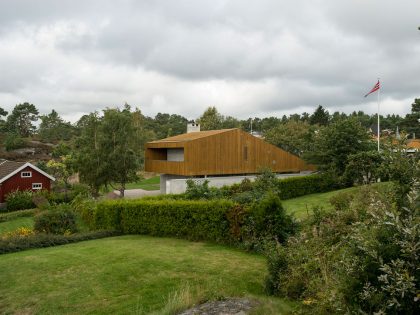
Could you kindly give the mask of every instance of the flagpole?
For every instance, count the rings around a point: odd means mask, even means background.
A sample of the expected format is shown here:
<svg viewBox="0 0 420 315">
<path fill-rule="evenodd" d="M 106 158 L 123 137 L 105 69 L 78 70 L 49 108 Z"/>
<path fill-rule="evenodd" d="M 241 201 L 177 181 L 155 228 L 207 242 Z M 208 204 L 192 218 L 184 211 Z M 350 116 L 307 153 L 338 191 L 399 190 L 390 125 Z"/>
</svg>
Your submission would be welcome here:
<svg viewBox="0 0 420 315">
<path fill-rule="evenodd" d="M 379 153 L 380 151 L 380 87 L 378 90 L 377 102 L 378 102 L 377 119 L 377 148 Z M 378 77 L 378 81 L 379 83 L 379 79 Z"/>
</svg>

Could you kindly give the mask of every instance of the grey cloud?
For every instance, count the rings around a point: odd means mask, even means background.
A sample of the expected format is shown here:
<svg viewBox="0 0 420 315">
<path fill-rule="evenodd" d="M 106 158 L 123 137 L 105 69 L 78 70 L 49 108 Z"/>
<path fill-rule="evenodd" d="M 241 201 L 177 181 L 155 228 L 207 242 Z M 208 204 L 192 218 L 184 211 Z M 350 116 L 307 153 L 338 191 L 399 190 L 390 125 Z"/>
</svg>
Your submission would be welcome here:
<svg viewBox="0 0 420 315">
<path fill-rule="evenodd" d="M 383 93 L 390 104 L 403 104 L 407 99 L 419 96 L 418 73 L 420 66 L 420 33 L 417 29 L 420 4 L 417 0 L 403 0 L 397 3 L 375 0 L 369 1 L 299 0 L 295 1 L 263 0 L 259 1 L 227 0 L 199 1 L 187 0 L 173 1 L 169 0 L 145 1 L 126 0 L 117 2 L 100 0 L 80 1 L 18 1 L 0 2 L 0 105 L 11 100 L 33 100 L 46 111 L 54 105 L 58 111 L 70 116 L 75 112 L 85 112 L 126 102 L 142 106 L 145 112 L 172 111 L 194 118 L 210 105 L 216 105 L 227 115 L 255 116 L 259 113 L 276 113 L 305 110 L 318 104 L 348 110 L 365 102 L 361 97 L 374 83 L 378 75 L 383 81 Z M 408 103 L 402 111 L 408 111 Z"/>
</svg>

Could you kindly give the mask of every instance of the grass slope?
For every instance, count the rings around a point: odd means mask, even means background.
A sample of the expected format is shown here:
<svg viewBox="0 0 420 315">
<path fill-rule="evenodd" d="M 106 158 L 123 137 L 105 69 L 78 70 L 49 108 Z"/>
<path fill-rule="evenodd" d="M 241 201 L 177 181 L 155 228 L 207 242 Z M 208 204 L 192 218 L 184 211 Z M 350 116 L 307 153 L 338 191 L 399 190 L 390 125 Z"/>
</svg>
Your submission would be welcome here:
<svg viewBox="0 0 420 315">
<path fill-rule="evenodd" d="M 129 183 L 126 185 L 126 189 L 140 189 L 152 191 L 153 190 L 159 190 L 160 188 L 160 176 L 157 176 L 146 179 L 145 179 L 135 183 Z"/>
<path fill-rule="evenodd" d="M 320 206 L 324 208 L 324 210 L 329 211 L 333 210 L 333 208 L 329 201 L 331 197 L 332 197 L 342 192 L 347 192 L 356 191 L 359 187 L 353 187 L 344 189 L 323 193 L 319 193 L 302 196 L 300 197 L 282 201 L 282 205 L 288 213 L 294 214 L 296 218 L 302 219 L 307 217 L 309 212 L 311 215 L 311 208 L 315 206 Z"/>
<path fill-rule="evenodd" d="M 291 306 L 280 299 L 264 297 L 263 282 L 266 271 L 265 259 L 261 256 L 249 254 L 226 247 L 166 238 L 156 238 L 141 236 L 122 236 L 67 245 L 53 248 L 39 249 L 4 255 L 0 259 L 0 313 L 13 314 L 148 314 L 169 314 L 195 303 L 210 299 L 233 296 L 252 296 L 261 300 L 262 304 L 254 314 L 288 314 L 291 310 Z"/>
<path fill-rule="evenodd" d="M 34 221 L 33 217 L 21 217 L 10 221 L 2 222 L 0 224 L 0 236 L 8 232 L 14 231 L 19 228 L 22 227 L 33 228 Z"/>
<path fill-rule="evenodd" d="M 333 207 L 330 202 L 330 198 L 340 193 L 345 192 L 355 192 L 362 187 L 361 186 L 357 186 L 329 192 L 325 193 L 320 193 L 307 195 L 296 198 L 291 199 L 282 201 L 282 204 L 286 211 L 291 214 L 294 214 L 296 218 L 303 219 L 308 217 L 308 211 L 311 215 L 311 208 L 315 206 L 320 206 L 324 208 L 324 210 L 329 211 L 333 210 Z M 376 183 L 371 185 L 379 189 L 385 189 L 389 188 L 392 183 L 388 182 L 384 182 L 382 183 Z"/>
</svg>

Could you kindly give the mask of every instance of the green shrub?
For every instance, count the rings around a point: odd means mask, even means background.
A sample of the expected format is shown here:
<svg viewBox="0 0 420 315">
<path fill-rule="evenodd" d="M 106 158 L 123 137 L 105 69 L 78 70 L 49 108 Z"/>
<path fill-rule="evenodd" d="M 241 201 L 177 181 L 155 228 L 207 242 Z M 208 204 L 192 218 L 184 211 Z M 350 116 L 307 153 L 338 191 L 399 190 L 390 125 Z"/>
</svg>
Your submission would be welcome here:
<svg viewBox="0 0 420 315">
<path fill-rule="evenodd" d="M 235 184 L 229 187 L 220 188 L 218 194 L 213 192 L 207 193 L 208 199 L 216 197 L 227 197 L 241 204 L 250 204 L 262 198 L 267 191 L 271 191 L 275 194 L 282 200 L 294 198 L 305 195 L 331 191 L 342 187 L 342 186 L 335 177 L 328 173 L 323 173 L 304 176 L 299 176 L 287 178 L 285 179 L 277 178 L 275 174 L 268 170 L 264 170 L 261 174 L 257 176 L 256 180 L 252 182 L 248 179 L 243 180 L 240 184 Z"/>
<path fill-rule="evenodd" d="M 354 193 L 348 192 L 341 192 L 331 197 L 329 201 L 336 211 L 341 211 L 349 208 L 351 202 L 354 198 Z"/>
<path fill-rule="evenodd" d="M 287 214 L 284 209 L 279 198 L 272 192 L 268 192 L 259 202 L 255 202 L 251 208 L 249 224 L 252 224 L 251 229 L 253 233 L 257 238 L 262 237 L 274 237 L 278 242 L 283 242 L 291 235 L 297 231 L 297 224 L 293 219 L 293 217 Z"/>
<path fill-rule="evenodd" d="M 7 208 L 2 212 L 7 212 L 19 210 L 30 209 L 35 208 L 35 205 L 32 199 L 34 194 L 33 195 L 32 191 L 26 190 L 28 191 L 14 191 L 10 193 L 6 196 L 6 198 Z"/>
<path fill-rule="evenodd" d="M 322 173 L 320 174 L 316 174 L 305 176 L 293 177 L 285 179 L 279 179 L 277 182 L 276 189 L 279 193 L 280 200 L 284 200 L 315 193 L 328 192 L 342 187 L 337 183 L 337 179 L 327 173 Z"/>
<path fill-rule="evenodd" d="M 82 241 L 102 238 L 119 235 L 119 233 L 115 231 L 93 231 L 95 232 L 80 233 L 69 235 L 61 235 L 40 233 L 23 237 L 0 238 L 0 254 L 11 253 L 33 248 L 39 248 L 55 246 L 78 242 Z"/>
<path fill-rule="evenodd" d="M 72 233 L 77 232 L 76 220 L 76 216 L 75 214 L 68 205 L 63 204 L 58 206 L 53 210 L 47 210 L 42 212 L 35 216 L 34 225 L 34 230 L 38 232 L 43 232 L 49 234 L 57 234 Z"/>
<path fill-rule="evenodd" d="M 186 182 L 187 186 L 185 194 L 185 198 L 191 200 L 205 199 L 209 199 L 210 197 L 210 190 L 209 185 L 208 187 L 209 181 L 208 180 L 204 180 L 202 184 L 197 183 L 193 180 L 189 178 Z"/>
<path fill-rule="evenodd" d="M 200 201 L 176 200 L 144 200 L 120 200 L 106 201 L 98 203 L 94 211 L 91 224 L 98 229 L 112 229 L 119 230 L 127 234 L 145 234 L 159 236 L 171 236 L 195 240 L 204 240 L 220 242 L 228 241 L 232 240 L 229 222 L 227 215 L 234 205 L 232 202 L 224 200 Z"/>
<path fill-rule="evenodd" d="M 8 151 L 14 150 L 16 149 L 23 148 L 25 145 L 25 140 L 19 135 L 15 133 L 8 133 L 4 141 L 4 146 L 7 152 Z"/>
<path fill-rule="evenodd" d="M 407 198 L 411 201 L 407 207 L 398 208 L 393 194 L 388 194 L 386 190 L 377 191 L 373 186 L 362 187 L 349 202 L 345 196 L 344 202 L 338 202 L 340 210 L 332 213 L 322 213 L 321 209 L 316 209 L 313 217 L 298 236 L 291 237 L 280 250 L 273 251 L 268 255 L 268 267 L 269 273 L 266 283 L 267 291 L 283 297 L 304 301 L 303 313 L 320 314 L 417 314 L 419 309 L 418 293 L 420 276 L 418 269 L 420 235 L 418 227 L 420 222 L 418 209 L 419 201 L 419 186 L 414 181 L 412 194 Z"/>
</svg>

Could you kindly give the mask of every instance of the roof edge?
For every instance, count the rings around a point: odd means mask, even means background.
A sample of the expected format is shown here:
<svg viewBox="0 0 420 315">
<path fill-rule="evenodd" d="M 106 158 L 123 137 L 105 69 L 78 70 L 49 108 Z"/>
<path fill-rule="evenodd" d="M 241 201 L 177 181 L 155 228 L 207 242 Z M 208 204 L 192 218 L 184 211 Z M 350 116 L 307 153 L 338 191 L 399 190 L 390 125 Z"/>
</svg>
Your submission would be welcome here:
<svg viewBox="0 0 420 315">
<path fill-rule="evenodd" d="M 1 179 L 0 180 L 0 184 L 18 173 L 22 170 L 27 167 L 29 167 L 35 170 L 53 181 L 57 180 L 52 176 L 48 174 L 34 165 L 28 162 L 27 162 L 21 166 L 6 176 Z"/>
</svg>

